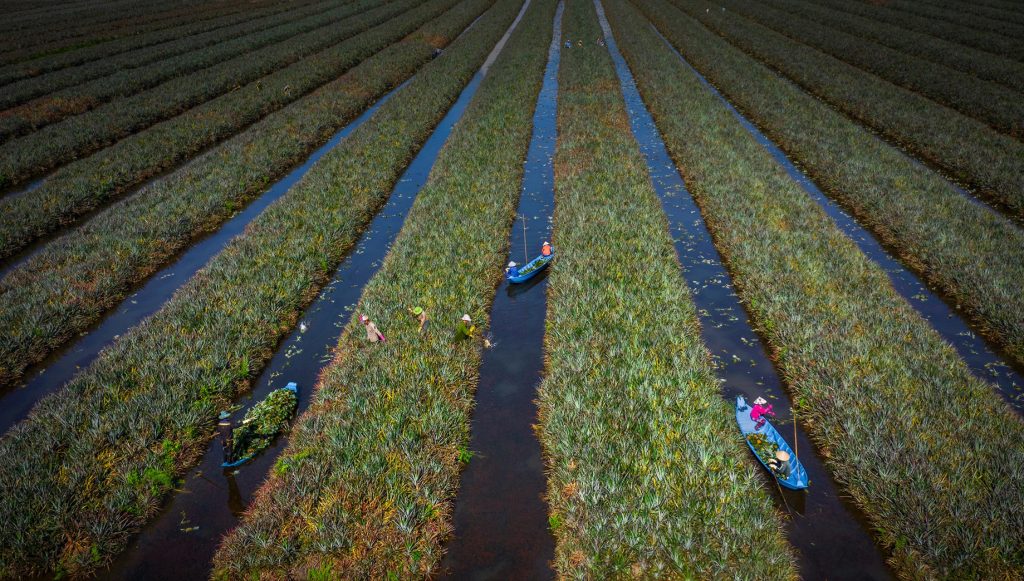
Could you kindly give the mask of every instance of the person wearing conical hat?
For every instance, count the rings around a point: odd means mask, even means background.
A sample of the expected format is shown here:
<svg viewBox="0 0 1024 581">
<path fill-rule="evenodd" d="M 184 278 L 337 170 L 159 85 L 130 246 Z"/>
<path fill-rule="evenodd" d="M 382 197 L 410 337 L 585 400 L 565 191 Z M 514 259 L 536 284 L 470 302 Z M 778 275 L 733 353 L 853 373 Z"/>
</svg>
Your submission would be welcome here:
<svg viewBox="0 0 1024 581">
<path fill-rule="evenodd" d="M 549 242 L 545 241 L 542 246 L 541 252 L 543 257 L 549 257 L 552 253 L 552 248 Z"/>
<path fill-rule="evenodd" d="M 767 403 L 765 399 L 759 396 L 755 401 L 750 416 L 751 420 L 757 422 L 755 429 L 759 429 L 764 426 L 768 416 L 775 416 L 772 405 Z"/>
<path fill-rule="evenodd" d="M 506 274 L 508 278 L 512 278 L 518 276 L 519 272 L 517 264 L 513 261 L 510 261 L 506 269 Z"/>
<path fill-rule="evenodd" d="M 472 323 L 472 320 L 469 314 L 464 314 L 457 325 L 455 336 L 455 341 L 460 341 L 472 338 L 476 328 Z"/>
<path fill-rule="evenodd" d="M 428 319 L 428 317 L 426 313 L 422 307 L 416 306 L 408 309 L 411 314 L 419 321 L 419 327 L 418 332 L 422 333 L 424 327 Z"/>
<path fill-rule="evenodd" d="M 790 454 L 783 450 L 777 450 L 775 454 L 775 459 L 777 460 L 777 464 L 775 468 L 776 472 L 784 479 L 788 479 L 791 473 Z"/>
</svg>

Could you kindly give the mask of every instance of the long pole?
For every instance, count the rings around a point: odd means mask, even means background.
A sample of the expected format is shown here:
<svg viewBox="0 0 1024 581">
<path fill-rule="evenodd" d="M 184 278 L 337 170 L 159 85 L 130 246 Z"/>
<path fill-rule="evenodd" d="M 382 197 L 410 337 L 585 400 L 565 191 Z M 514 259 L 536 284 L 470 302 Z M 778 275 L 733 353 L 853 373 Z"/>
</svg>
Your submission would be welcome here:
<svg viewBox="0 0 1024 581">
<path fill-rule="evenodd" d="M 797 427 L 796 412 L 795 408 L 792 408 L 793 421 L 794 433 L 794 455 L 798 457 L 798 450 Z"/>
<path fill-rule="evenodd" d="M 526 218 L 524 214 L 522 217 L 523 221 L 524 239 L 523 237 L 524 247 L 524 264 L 529 262 L 526 236 L 527 238 L 526 222 Z"/>
</svg>

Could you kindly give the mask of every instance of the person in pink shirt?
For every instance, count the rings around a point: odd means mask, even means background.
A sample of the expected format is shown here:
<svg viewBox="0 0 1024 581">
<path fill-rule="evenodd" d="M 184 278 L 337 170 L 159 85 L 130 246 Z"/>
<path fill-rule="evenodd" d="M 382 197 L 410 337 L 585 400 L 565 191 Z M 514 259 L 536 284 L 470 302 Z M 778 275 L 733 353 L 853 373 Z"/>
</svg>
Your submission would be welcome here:
<svg viewBox="0 0 1024 581">
<path fill-rule="evenodd" d="M 767 403 L 768 402 L 764 399 L 760 397 L 755 400 L 750 416 L 752 420 L 757 422 L 756 429 L 760 429 L 764 425 L 767 420 L 767 416 L 775 416 L 772 405 Z"/>
</svg>

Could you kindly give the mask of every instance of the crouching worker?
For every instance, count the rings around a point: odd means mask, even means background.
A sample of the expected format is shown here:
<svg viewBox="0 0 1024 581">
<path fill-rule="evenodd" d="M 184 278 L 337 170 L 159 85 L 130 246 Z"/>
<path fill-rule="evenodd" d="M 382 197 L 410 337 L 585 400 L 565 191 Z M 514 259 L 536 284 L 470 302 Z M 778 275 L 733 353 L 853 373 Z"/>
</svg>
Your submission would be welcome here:
<svg viewBox="0 0 1024 581">
<path fill-rule="evenodd" d="M 513 261 L 510 261 L 506 269 L 506 274 L 508 278 L 513 278 L 518 276 L 519 272 L 517 264 Z"/>
<path fill-rule="evenodd" d="M 542 246 L 541 252 L 542 256 L 546 257 L 551 256 L 552 252 L 552 248 L 549 242 L 545 241 Z"/>
<path fill-rule="evenodd" d="M 415 318 L 419 323 L 419 328 L 418 330 L 421 334 L 428 319 L 428 317 L 423 308 L 417 306 L 412 308 L 408 309 L 409 311 Z"/>
<path fill-rule="evenodd" d="M 367 334 L 367 338 L 371 343 L 380 342 L 385 342 L 386 340 L 375 324 L 364 314 L 360 316 L 360 321 L 364 324 Z"/>
<path fill-rule="evenodd" d="M 767 403 L 768 402 L 764 399 L 760 397 L 755 400 L 750 416 L 751 420 L 756 421 L 755 429 L 759 429 L 763 427 L 769 416 L 775 417 L 772 405 Z"/>
<path fill-rule="evenodd" d="M 472 320 L 469 314 L 464 314 L 458 324 L 455 333 L 455 339 L 457 342 L 472 338 L 476 330 L 475 325 L 472 325 Z"/>
</svg>

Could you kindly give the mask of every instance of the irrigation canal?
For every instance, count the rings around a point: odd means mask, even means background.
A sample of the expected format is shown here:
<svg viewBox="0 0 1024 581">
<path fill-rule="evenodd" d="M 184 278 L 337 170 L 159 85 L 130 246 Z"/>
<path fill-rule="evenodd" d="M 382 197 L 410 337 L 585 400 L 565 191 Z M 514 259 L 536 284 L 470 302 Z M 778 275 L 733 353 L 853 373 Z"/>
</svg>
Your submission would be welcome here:
<svg viewBox="0 0 1024 581">
<path fill-rule="evenodd" d="M 77 227 L 84 224 L 93 217 L 107 210 L 120 201 L 135 195 L 150 185 L 175 172 L 241 134 L 264 118 L 260 118 L 220 140 L 209 143 L 183 160 L 173 164 L 141 182 L 130 187 L 89 211 L 74 218 L 73 225 Z M 5 258 L 0 258 L 0 279 L 27 262 L 43 249 L 49 243 L 65 234 L 68 229 L 59 229 L 39 237 L 14 254 Z M 52 176 L 58 173 L 73 162 L 69 162 L 28 185 L 24 189 L 8 194 L 0 194 L 0 199 L 6 195 L 19 196 L 39 188 Z M 319 90 L 323 84 L 287 104 L 276 112 L 288 107 L 299 99 Z M 461 32 L 460 36 L 473 27 L 482 15 L 480 15 Z M 318 148 L 310 157 L 317 156 L 317 159 L 324 154 Z M 350 133 L 351 129 L 346 128 L 340 130 Z M 390 94 L 381 99 L 382 104 Z M 259 203 L 259 198 L 251 203 Z M 327 142 L 329 144 L 337 135 Z M 407 84 L 410 79 L 401 84 Z"/>
<path fill-rule="evenodd" d="M 662 40 L 711 93 L 718 98 L 749 133 L 762 145 L 808 195 L 817 202 L 840 229 L 857 244 L 861 251 L 885 271 L 895 289 L 958 353 L 975 375 L 994 384 L 1007 402 L 1017 413 L 1024 414 L 1024 370 L 1002 355 L 1002 351 L 979 333 L 974 332 L 963 314 L 954 307 L 956 301 L 928 285 L 898 260 L 876 237 L 863 227 L 841 206 L 823 193 L 814 182 L 798 169 L 782 150 L 745 117 L 698 71 L 685 58 L 652 24 L 655 31 Z M 983 203 L 957 187 L 962 194 L 982 205 Z"/>
<path fill-rule="evenodd" d="M 491 309 L 490 328 L 493 347 L 483 353 L 471 427 L 470 449 L 475 456 L 462 473 L 453 516 L 454 532 L 440 569 L 440 579 L 553 579 L 554 541 L 549 529 L 547 506 L 543 499 L 546 483 L 540 443 L 531 427 L 537 417 L 536 392 L 544 368 L 543 347 L 546 313 L 546 269 L 526 283 L 511 286 L 506 279 L 498 287 Z M 554 175 L 553 162 L 557 141 L 557 98 L 563 5 L 560 1 L 556 11 L 548 59 L 533 118 L 533 131 L 524 167 L 517 221 L 510 230 L 510 260 L 524 259 L 523 265 L 537 254 L 542 242 L 549 239 L 554 205 Z"/>
<path fill-rule="evenodd" d="M 293 380 L 299 384 L 299 415 L 307 408 L 322 368 L 333 359 L 333 351 L 365 285 L 377 271 L 398 234 L 419 192 L 425 184 L 445 142 L 471 101 L 484 77 L 532 2 L 525 0 L 520 12 L 399 179 L 386 203 L 371 222 L 329 282 L 303 314 L 300 325 L 280 343 L 273 357 L 254 383 L 243 408 L 233 414 L 233 420 L 241 417 L 245 410 L 261 400 L 271 391 Z M 199 464 L 186 475 L 183 488 L 141 532 L 102 576 L 117 579 L 196 579 L 208 577 L 213 557 L 222 536 L 235 525 L 288 441 L 282 437 L 255 459 L 239 468 L 227 470 L 221 468 L 223 457 L 219 439 L 213 439 Z"/>
<path fill-rule="evenodd" d="M 283 177 L 212 234 L 197 240 L 171 264 L 151 275 L 141 287 L 108 312 L 96 323 L 76 339 L 55 350 L 43 361 L 30 367 L 24 375 L 27 379 L 19 386 L 0 393 L 0 435 L 26 416 L 38 400 L 66 384 L 77 372 L 91 363 L 103 349 L 132 327 L 156 312 L 199 270 L 204 266 L 267 207 L 285 194 L 315 163 L 373 115 L 389 99 L 412 80 L 414 75 L 387 93 L 350 123 L 336 133 L 322 146 L 312 152 L 305 162 Z M 8 259 L 13 262 L 0 261 L 0 279 L 29 258 L 54 236 L 30 245 L 28 249 Z M 133 189 L 134 193 L 183 166 L 175 166 Z M 482 13 L 460 33 L 460 37 L 477 24 Z M 219 143 L 202 150 L 197 156 L 217 147 Z M 109 207 L 102 207 L 93 212 L 98 213 Z"/>
<path fill-rule="evenodd" d="M 75 217 L 69 225 L 41 235 L 25 245 L 23 248 L 0 260 L 0 280 L 27 263 L 37 255 L 43 252 L 47 245 L 63 236 L 73 229 L 84 225 L 90 220 L 113 207 L 118 203 L 137 194 L 151 185 L 180 170 L 190 163 L 222 145 L 228 140 L 238 135 L 241 131 L 223 140 L 208 144 L 179 162 L 175 163 L 140 182 L 110 197 L 96 207 Z M 19 192 L 17 195 L 23 195 L 41 187 L 49 179 L 71 164 L 70 163 L 53 170 L 50 174 L 33 183 L 30 189 Z"/>
<path fill-rule="evenodd" d="M 48 176 L 43 176 L 31 180 L 27 183 L 21 184 L 0 192 L 0 199 L 9 196 L 12 197 L 25 194 L 39 188 L 44 183 Z"/>
<path fill-rule="evenodd" d="M 872 134 L 876 138 L 891 146 L 901 155 L 914 164 L 936 174 L 948 183 L 951 188 L 968 201 L 977 206 L 1018 226 L 1024 226 L 1024 220 L 1014 214 L 1007 204 L 986 196 L 971 186 L 966 187 L 946 169 L 941 167 L 935 162 L 925 159 L 910 151 L 896 139 L 886 136 L 879 130 L 845 112 L 832 102 L 815 96 L 806 88 L 792 79 L 776 67 L 758 58 L 748 54 L 753 59 L 780 80 L 790 85 L 799 91 L 811 96 L 834 111 L 839 115 L 850 119 Z M 885 81 L 898 87 L 903 88 L 890 81 Z M 725 41 L 734 46 L 736 45 L 722 37 Z M 746 20 L 749 18 L 741 14 L 740 17 Z M 845 62 L 837 57 L 833 57 L 840 61 Z M 850 66 L 861 69 L 855 65 Z M 701 26 L 707 26 L 700 22 Z M 774 32 L 778 32 L 769 27 Z M 873 76 L 877 76 L 869 72 Z"/>
<path fill-rule="evenodd" d="M 652 183 L 668 219 L 677 254 L 701 319 L 702 337 L 716 359 L 716 372 L 723 384 L 723 395 L 731 405 L 739 394 L 750 400 L 761 395 L 772 401 L 778 415 L 776 425 L 789 441 L 794 442 L 788 429 L 795 429 L 799 457 L 810 477 L 810 488 L 805 492 L 784 491 L 771 483 L 792 517 L 788 523 L 790 542 L 798 551 L 800 573 L 806 579 L 888 579 L 894 576 L 870 535 L 866 520 L 857 508 L 844 501 L 812 444 L 802 429 L 793 422 L 789 399 L 761 340 L 753 329 L 722 262 L 696 204 L 686 188 L 653 120 L 638 91 L 628 66 L 617 47 L 600 0 L 594 0 L 606 44 L 614 62 L 629 115 L 631 129 L 647 162 Z"/>
<path fill-rule="evenodd" d="M 38 400 L 66 384 L 77 372 L 91 363 L 103 349 L 124 333 L 157 311 L 197 272 L 204 266 L 268 206 L 280 198 L 311 169 L 315 163 L 367 120 L 398 91 L 408 83 L 410 79 L 385 95 L 311 154 L 307 160 L 273 185 L 215 232 L 192 246 L 169 265 L 151 276 L 142 287 L 105 315 L 96 326 L 34 367 L 34 373 L 26 383 L 0 396 L 0 434 L 25 417 Z"/>
</svg>

